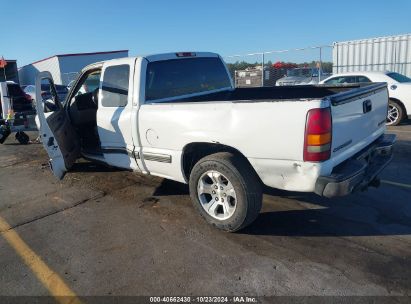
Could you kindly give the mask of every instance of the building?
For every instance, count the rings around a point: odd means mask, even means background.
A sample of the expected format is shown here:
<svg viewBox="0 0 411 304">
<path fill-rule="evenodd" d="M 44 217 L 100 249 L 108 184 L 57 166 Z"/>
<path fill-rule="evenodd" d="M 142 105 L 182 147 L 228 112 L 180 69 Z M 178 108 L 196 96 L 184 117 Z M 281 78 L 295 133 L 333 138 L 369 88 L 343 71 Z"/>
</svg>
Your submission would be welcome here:
<svg viewBox="0 0 411 304">
<path fill-rule="evenodd" d="M 101 61 L 124 57 L 128 57 L 128 50 L 121 50 L 117 51 L 100 52 L 88 53 L 79 53 L 55 55 L 32 63 L 19 68 L 18 72 L 21 85 L 25 85 L 34 84 L 36 76 L 40 71 L 50 71 L 56 84 L 62 84 L 66 85 L 76 78 L 81 69 L 89 64 Z"/>
<path fill-rule="evenodd" d="M 19 82 L 17 65 L 17 61 L 15 60 L 5 59 L 6 64 L 7 65 L 3 68 L 0 67 L 0 82 L 7 81 L 13 81 L 17 83 Z M 1 61 L 1 57 L 0 59 Z"/>
<path fill-rule="evenodd" d="M 411 34 L 391 36 L 341 42 L 333 43 L 333 74 L 338 73 L 362 71 L 387 71 L 398 72 L 411 78 Z"/>
</svg>

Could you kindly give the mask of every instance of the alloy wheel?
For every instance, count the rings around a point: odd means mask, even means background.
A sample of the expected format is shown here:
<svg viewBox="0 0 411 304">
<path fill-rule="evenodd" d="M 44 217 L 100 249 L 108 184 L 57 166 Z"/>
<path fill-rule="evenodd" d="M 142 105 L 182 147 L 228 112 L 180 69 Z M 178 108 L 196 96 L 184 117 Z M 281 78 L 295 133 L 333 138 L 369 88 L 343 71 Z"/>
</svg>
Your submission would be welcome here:
<svg viewBox="0 0 411 304">
<path fill-rule="evenodd" d="M 237 203 L 236 193 L 232 184 L 228 179 L 228 178 L 218 171 L 211 170 L 202 174 L 198 181 L 197 189 L 198 197 L 202 207 L 209 215 L 218 220 L 225 220 L 231 217 L 235 211 Z"/>
</svg>

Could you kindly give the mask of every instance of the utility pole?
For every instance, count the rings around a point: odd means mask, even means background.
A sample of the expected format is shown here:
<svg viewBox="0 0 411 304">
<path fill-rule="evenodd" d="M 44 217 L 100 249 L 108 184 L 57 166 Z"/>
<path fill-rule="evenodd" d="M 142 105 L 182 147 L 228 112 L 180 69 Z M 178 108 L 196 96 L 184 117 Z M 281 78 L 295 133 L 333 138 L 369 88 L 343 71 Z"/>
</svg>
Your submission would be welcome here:
<svg viewBox="0 0 411 304">
<path fill-rule="evenodd" d="M 318 78 L 318 82 L 322 81 L 321 80 L 322 66 L 322 48 L 320 45 L 319 52 L 319 67 Z"/>
<path fill-rule="evenodd" d="M 262 57 L 262 75 L 261 82 L 261 86 L 264 87 L 264 52 L 261 53 Z"/>
</svg>

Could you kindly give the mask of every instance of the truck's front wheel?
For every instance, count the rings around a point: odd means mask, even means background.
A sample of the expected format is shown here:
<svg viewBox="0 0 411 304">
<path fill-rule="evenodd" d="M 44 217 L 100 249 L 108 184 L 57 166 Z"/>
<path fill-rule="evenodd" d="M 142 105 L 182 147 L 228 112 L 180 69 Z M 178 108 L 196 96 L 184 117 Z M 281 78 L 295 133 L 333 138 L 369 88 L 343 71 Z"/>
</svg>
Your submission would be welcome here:
<svg viewBox="0 0 411 304">
<path fill-rule="evenodd" d="M 191 198 L 194 206 L 205 219 L 209 223 L 222 230 L 233 232 L 243 228 L 252 223 L 258 215 L 261 208 L 262 200 L 262 193 L 260 181 L 251 167 L 247 162 L 231 153 L 226 152 L 222 152 L 207 156 L 198 161 L 191 172 L 189 185 Z"/>
</svg>

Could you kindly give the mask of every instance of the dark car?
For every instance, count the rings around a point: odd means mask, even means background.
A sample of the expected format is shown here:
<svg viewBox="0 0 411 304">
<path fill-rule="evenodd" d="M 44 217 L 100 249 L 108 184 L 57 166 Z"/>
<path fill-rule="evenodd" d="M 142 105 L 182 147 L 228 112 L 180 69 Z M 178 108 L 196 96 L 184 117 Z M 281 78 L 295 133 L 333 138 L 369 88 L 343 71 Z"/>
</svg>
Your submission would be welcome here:
<svg viewBox="0 0 411 304">
<path fill-rule="evenodd" d="M 68 92 L 68 88 L 66 86 L 62 85 L 55 85 L 58 97 L 61 102 L 64 102 Z M 50 85 L 48 84 L 41 84 L 41 93 L 43 100 L 46 100 L 51 98 Z M 35 102 L 36 87 L 33 85 L 27 85 L 24 89 L 25 93 L 26 93 L 31 96 L 31 99 Z"/>
<path fill-rule="evenodd" d="M 33 110 L 33 106 L 32 101 L 30 96 L 23 91 L 19 84 L 15 83 L 7 83 L 8 97 L 10 98 L 10 102 L 12 105 L 14 113 L 15 112 L 24 112 L 31 111 Z"/>
</svg>

